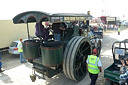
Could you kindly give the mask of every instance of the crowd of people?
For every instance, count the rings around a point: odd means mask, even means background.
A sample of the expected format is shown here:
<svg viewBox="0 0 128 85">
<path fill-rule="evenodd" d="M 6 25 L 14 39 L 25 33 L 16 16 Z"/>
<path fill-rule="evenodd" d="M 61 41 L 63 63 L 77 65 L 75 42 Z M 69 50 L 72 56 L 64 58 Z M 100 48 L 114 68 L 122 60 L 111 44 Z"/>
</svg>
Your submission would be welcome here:
<svg viewBox="0 0 128 85">
<path fill-rule="evenodd" d="M 44 41 L 48 41 L 49 37 L 50 30 L 52 30 L 52 32 L 54 36 L 54 40 L 56 41 L 60 41 L 61 39 L 61 35 L 66 28 L 66 27 L 65 23 L 54 23 L 52 24 L 48 22 L 45 22 L 45 26 L 41 23 L 43 22 L 39 23 L 36 23 L 35 28 L 36 28 L 35 35 L 40 38 L 43 38 Z"/>
<path fill-rule="evenodd" d="M 118 25 L 114 25 L 113 24 L 109 25 L 104 25 L 104 31 L 111 30 L 118 30 L 119 26 Z"/>
</svg>

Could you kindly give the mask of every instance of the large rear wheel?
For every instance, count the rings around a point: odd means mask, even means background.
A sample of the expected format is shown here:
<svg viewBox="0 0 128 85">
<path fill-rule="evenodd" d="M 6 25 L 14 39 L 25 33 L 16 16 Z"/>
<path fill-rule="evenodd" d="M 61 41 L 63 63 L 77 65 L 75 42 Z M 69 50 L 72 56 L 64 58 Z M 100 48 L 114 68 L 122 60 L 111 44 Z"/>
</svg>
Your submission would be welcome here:
<svg viewBox="0 0 128 85">
<path fill-rule="evenodd" d="M 86 69 L 86 60 L 88 55 L 92 54 L 92 48 L 90 40 L 84 37 L 77 36 L 71 39 L 66 47 L 64 54 L 63 67 L 64 74 L 69 78 L 76 81 L 81 81 L 85 76 L 87 72 Z"/>
</svg>

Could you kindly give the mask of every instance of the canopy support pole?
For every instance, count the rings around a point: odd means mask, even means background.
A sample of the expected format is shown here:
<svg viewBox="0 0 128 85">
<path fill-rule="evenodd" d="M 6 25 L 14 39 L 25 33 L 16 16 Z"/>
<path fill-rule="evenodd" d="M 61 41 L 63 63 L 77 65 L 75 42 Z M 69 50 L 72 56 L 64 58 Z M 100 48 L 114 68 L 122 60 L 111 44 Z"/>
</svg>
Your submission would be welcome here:
<svg viewBox="0 0 128 85">
<path fill-rule="evenodd" d="M 41 25 L 40 23 L 41 23 L 43 22 L 39 22 L 39 28 L 40 38 L 40 44 L 42 47 L 42 43 L 41 32 L 41 27 L 40 29 Z"/>
<path fill-rule="evenodd" d="M 27 22 L 27 26 L 28 38 L 30 41 L 29 29 L 28 23 Z"/>
</svg>

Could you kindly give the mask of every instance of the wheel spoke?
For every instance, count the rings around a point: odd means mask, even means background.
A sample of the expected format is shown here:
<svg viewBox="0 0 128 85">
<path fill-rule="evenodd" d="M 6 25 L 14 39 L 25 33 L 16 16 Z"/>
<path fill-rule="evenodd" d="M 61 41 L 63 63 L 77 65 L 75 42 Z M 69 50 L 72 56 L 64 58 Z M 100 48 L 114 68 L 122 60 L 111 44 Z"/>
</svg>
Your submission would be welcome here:
<svg viewBox="0 0 128 85">
<path fill-rule="evenodd" d="M 79 78 L 79 73 L 76 67 L 75 71 Z"/>
<path fill-rule="evenodd" d="M 79 63 L 77 62 L 75 66 L 76 70 L 78 67 Z"/>
<path fill-rule="evenodd" d="M 83 75 L 84 73 L 81 67 L 80 68 L 80 69 L 82 73 Z"/>
<path fill-rule="evenodd" d="M 84 55 L 83 54 L 79 48 L 78 52 L 80 55 Z"/>
<path fill-rule="evenodd" d="M 82 51 L 82 53 L 86 51 L 90 46 L 87 47 L 87 48 Z"/>
<path fill-rule="evenodd" d="M 84 72 L 81 65 L 82 63 L 80 63 L 79 65 L 77 65 L 77 68 L 75 68 L 75 71 L 76 71 L 77 75 L 80 77 L 80 76 L 82 76 L 83 74 L 86 74 Z M 82 73 L 82 74 L 81 73 Z M 80 75 L 81 74 L 81 75 Z"/>
<path fill-rule="evenodd" d="M 81 50 L 82 50 L 86 43 L 87 42 L 85 42 L 80 49 Z"/>
<path fill-rule="evenodd" d="M 84 56 L 83 55 L 80 51 L 79 49 L 78 52 L 76 56 L 77 57 L 80 59 L 81 56 L 83 59 Z"/>
<path fill-rule="evenodd" d="M 82 54 L 81 53 L 80 50 L 79 48 L 78 53 Z"/>
<path fill-rule="evenodd" d="M 81 56 L 80 55 L 81 53 L 79 48 L 77 55 Z"/>
</svg>

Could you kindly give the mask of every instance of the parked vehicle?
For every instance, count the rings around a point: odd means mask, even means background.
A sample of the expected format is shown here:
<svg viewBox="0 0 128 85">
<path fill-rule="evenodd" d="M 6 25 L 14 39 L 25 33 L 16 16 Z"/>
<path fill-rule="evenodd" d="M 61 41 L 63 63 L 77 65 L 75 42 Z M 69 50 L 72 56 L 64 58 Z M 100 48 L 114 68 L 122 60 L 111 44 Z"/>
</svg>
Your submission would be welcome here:
<svg viewBox="0 0 128 85">
<path fill-rule="evenodd" d="M 9 49 L 9 54 L 19 54 L 18 49 L 18 47 L 19 41 L 14 41 L 10 44 Z"/>
<path fill-rule="evenodd" d="M 13 41 L 9 46 L 9 50 L 8 48 L 9 54 L 19 54 L 18 50 L 18 46 L 20 42 L 19 40 L 15 40 L 17 41 Z M 27 40 L 28 39 L 23 39 L 23 41 Z"/>
<path fill-rule="evenodd" d="M 28 37 L 26 36 L 27 34 L 26 30 L 21 29 L 24 28 L 25 25 L 14 25 L 12 21 L 13 20 L 0 20 L 0 29 L 1 27 L 0 32 L 0 40 L 1 38 L 0 43 L 0 50 L 9 49 L 9 45 L 10 45 L 12 41 L 18 40 L 20 38 L 26 39 Z M 36 34 L 34 33 L 35 31 L 34 27 L 35 28 L 33 25 L 33 22 L 30 26 L 32 26 L 30 32 L 32 37 L 33 36 Z M 22 35 L 21 33 L 22 31 Z M 5 38 L 6 36 L 6 40 Z"/>
<path fill-rule="evenodd" d="M 120 77 L 122 65 L 121 60 L 122 60 L 126 63 L 125 59 L 128 55 L 128 40 L 122 40 L 124 41 L 120 41 L 114 42 L 112 46 L 113 60 L 114 61 L 113 64 L 112 64 L 105 69 L 104 72 L 104 77 L 106 78 L 105 85 L 120 85 Z M 126 65 L 128 66 L 127 63 Z"/>
</svg>

